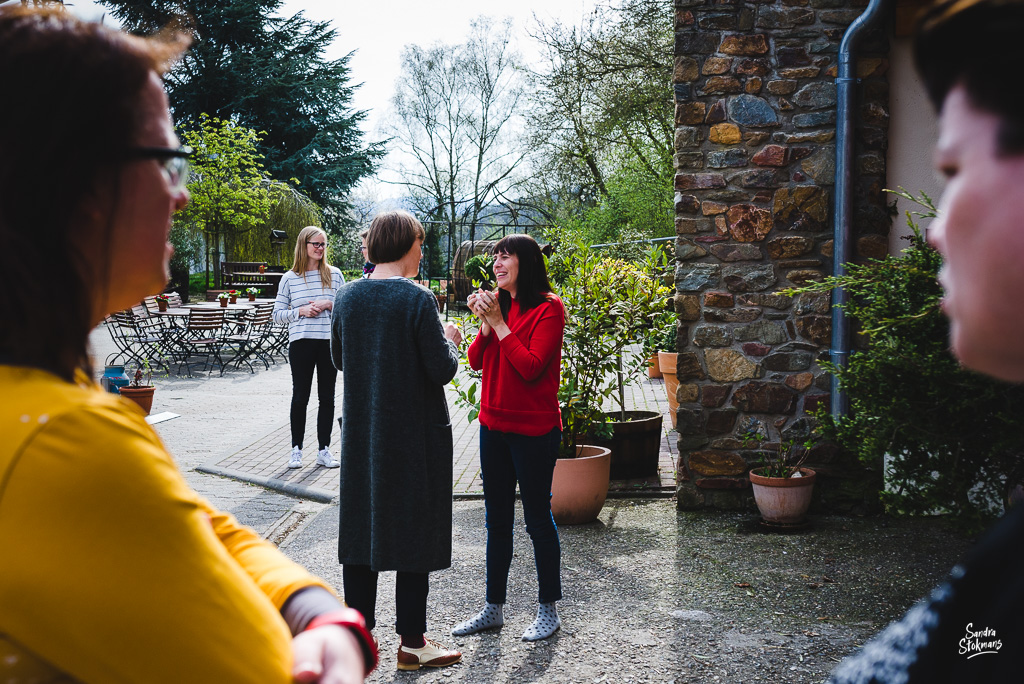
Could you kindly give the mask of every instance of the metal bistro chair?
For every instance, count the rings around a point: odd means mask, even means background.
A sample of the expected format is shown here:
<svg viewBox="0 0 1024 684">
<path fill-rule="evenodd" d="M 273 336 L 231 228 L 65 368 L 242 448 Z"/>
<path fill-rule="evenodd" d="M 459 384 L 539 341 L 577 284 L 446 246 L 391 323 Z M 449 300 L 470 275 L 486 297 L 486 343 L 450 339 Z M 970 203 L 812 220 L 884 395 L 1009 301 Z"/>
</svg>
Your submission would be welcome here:
<svg viewBox="0 0 1024 684">
<path fill-rule="evenodd" d="M 120 359 L 126 364 L 133 363 L 141 367 L 148 361 L 150 366 L 156 366 L 170 372 L 165 355 L 173 342 L 168 338 L 166 329 L 160 321 L 141 318 L 130 309 L 107 316 L 106 322 L 112 338 L 118 351 L 107 356 L 105 364 L 109 365 Z"/>
<path fill-rule="evenodd" d="M 261 304 L 251 311 L 241 322 L 240 330 L 234 334 L 226 335 L 223 340 L 226 345 L 233 346 L 235 351 L 234 356 L 221 367 L 221 375 L 223 375 L 225 368 L 233 363 L 239 368 L 243 362 L 250 368 L 251 373 L 255 372 L 250 359 L 254 357 L 263 363 L 268 370 L 272 360 L 267 354 L 267 347 L 271 337 L 273 323 L 272 318 L 273 304 Z"/>
<path fill-rule="evenodd" d="M 179 360 L 178 371 L 184 366 L 189 377 L 193 366 L 200 364 L 189 361 L 194 357 L 203 356 L 203 368 L 212 370 L 212 363 L 214 359 L 222 369 L 224 364 L 220 355 L 223 339 L 223 330 L 225 318 L 225 309 L 191 309 L 186 323 L 176 335 L 175 344 Z"/>
</svg>

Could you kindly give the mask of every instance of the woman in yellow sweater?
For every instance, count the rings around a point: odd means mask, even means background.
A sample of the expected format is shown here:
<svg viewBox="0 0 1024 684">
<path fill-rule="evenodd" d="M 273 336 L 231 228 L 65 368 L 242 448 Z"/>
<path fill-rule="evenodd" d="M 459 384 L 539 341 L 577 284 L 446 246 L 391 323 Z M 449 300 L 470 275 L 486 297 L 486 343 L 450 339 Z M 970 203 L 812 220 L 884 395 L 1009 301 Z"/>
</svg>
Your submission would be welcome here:
<svg viewBox="0 0 1024 684">
<path fill-rule="evenodd" d="M 0 213 L 0 269 L 8 285 L 0 299 L 0 585 L 0 681 L 165 682 L 360 682 L 376 662 L 376 652 L 357 612 L 343 607 L 324 583 L 284 557 L 275 547 L 192 493 L 141 412 L 126 400 L 101 392 L 92 381 L 86 337 L 108 312 L 126 308 L 165 286 L 171 247 L 167 242 L 172 213 L 188 204 L 186 155 L 174 133 L 160 74 L 185 49 L 188 40 L 172 32 L 156 39 L 143 39 L 77 20 L 58 9 L 37 9 L 10 3 L 0 7 Z"/>
</svg>

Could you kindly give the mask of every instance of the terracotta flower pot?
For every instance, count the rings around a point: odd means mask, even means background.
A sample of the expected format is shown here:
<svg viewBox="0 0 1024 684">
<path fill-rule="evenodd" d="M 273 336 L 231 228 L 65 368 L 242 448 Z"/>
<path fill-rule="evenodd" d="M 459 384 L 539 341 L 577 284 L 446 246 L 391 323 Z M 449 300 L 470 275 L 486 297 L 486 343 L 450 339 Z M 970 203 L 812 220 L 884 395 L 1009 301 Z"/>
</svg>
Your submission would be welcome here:
<svg viewBox="0 0 1024 684">
<path fill-rule="evenodd" d="M 657 353 L 653 353 L 648 360 L 648 377 L 652 379 L 660 378 L 664 377 L 660 368 L 659 357 Z"/>
<path fill-rule="evenodd" d="M 220 298 L 219 300 L 220 306 L 226 308 L 228 304 L 228 299 L 224 298 Z"/>
<path fill-rule="evenodd" d="M 230 304 L 235 304 L 237 301 L 237 296 L 230 296 L 229 299 Z"/>
<path fill-rule="evenodd" d="M 570 525 L 590 522 L 596 519 L 602 508 L 606 498 L 609 484 L 610 450 L 604 447 L 590 446 L 577 446 L 577 458 L 565 459 L 557 459 L 553 475 L 551 507 L 555 522 L 560 525 Z"/>
<path fill-rule="evenodd" d="M 676 427 L 678 403 L 677 398 L 678 379 L 676 374 L 677 354 L 672 352 L 658 352 L 659 366 L 665 380 L 665 385 L 670 412 L 670 417 L 673 429 L 677 428 Z"/>
<path fill-rule="evenodd" d="M 816 475 L 815 471 L 809 468 L 801 467 L 799 470 L 802 476 L 785 478 L 767 477 L 757 474 L 754 469 L 749 472 L 749 478 L 751 482 L 755 501 L 762 516 L 766 522 L 783 525 L 792 525 L 802 523 L 810 504 Z"/>
<path fill-rule="evenodd" d="M 155 390 L 155 386 L 131 387 L 126 386 L 120 388 L 120 395 L 138 404 L 148 416 L 151 410 Z"/>
<path fill-rule="evenodd" d="M 158 308 L 158 310 L 162 312 L 167 311 L 168 307 L 168 300 L 157 299 L 156 301 Z"/>
<path fill-rule="evenodd" d="M 248 295 L 248 301 L 253 302 L 255 302 L 256 298 L 256 295 L 251 293 L 249 294 Z"/>
</svg>

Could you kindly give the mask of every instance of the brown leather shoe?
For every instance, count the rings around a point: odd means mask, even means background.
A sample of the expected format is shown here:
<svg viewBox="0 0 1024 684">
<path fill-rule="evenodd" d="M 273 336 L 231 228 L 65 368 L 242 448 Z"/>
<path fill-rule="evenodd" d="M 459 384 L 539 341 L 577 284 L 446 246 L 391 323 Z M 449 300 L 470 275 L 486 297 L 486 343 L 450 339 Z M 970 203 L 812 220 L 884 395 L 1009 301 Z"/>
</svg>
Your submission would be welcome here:
<svg viewBox="0 0 1024 684">
<path fill-rule="evenodd" d="M 448 649 L 437 642 L 425 637 L 425 645 L 421 648 L 410 648 L 400 645 L 398 650 L 397 663 L 397 669 L 406 671 L 417 670 L 423 667 L 445 667 L 459 662 L 462 657 L 461 652 Z"/>
</svg>

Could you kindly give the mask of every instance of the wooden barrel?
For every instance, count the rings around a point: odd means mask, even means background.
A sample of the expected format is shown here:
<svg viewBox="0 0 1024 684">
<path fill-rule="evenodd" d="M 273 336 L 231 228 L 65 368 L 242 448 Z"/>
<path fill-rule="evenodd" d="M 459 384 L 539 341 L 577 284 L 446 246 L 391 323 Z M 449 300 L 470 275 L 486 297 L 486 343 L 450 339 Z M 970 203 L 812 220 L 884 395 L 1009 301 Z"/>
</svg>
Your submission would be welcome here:
<svg viewBox="0 0 1024 684">
<path fill-rule="evenodd" d="M 472 283 L 465 273 L 465 264 L 471 257 L 482 254 L 489 254 L 498 240 L 480 240 L 478 241 L 463 241 L 456 251 L 453 262 L 450 285 L 454 292 L 456 301 L 465 302 L 468 296 L 473 290 Z"/>
</svg>

